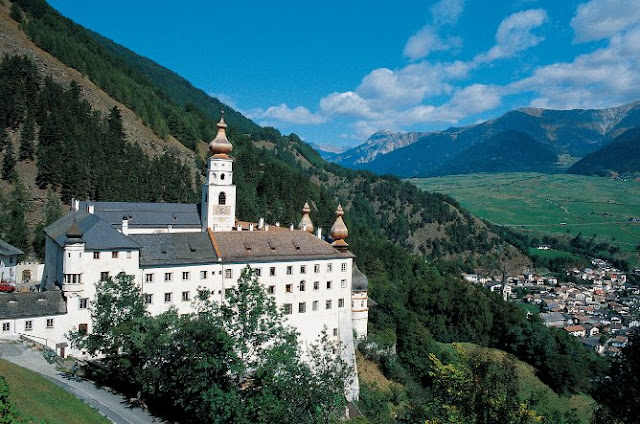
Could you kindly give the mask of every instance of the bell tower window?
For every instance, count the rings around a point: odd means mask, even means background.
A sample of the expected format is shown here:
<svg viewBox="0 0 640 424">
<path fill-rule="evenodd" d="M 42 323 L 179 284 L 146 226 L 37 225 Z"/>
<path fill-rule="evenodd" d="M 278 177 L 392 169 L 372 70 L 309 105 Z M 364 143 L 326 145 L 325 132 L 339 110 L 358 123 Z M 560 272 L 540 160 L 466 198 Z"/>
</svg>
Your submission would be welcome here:
<svg viewBox="0 0 640 424">
<path fill-rule="evenodd" d="M 225 179 L 225 175 L 223 172 L 220 176 L 220 179 L 223 180 Z"/>
<path fill-rule="evenodd" d="M 225 192 L 221 192 L 219 195 L 218 200 L 218 204 L 221 205 L 225 205 L 226 203 L 226 196 Z"/>
</svg>

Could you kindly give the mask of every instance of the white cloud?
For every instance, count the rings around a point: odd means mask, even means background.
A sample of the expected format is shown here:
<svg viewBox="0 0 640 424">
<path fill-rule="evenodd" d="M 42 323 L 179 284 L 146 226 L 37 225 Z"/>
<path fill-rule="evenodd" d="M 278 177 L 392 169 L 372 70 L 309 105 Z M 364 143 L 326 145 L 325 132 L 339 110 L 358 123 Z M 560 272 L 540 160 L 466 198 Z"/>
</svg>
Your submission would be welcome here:
<svg viewBox="0 0 640 424">
<path fill-rule="evenodd" d="M 478 64 L 508 57 L 539 44 L 545 38 L 533 34 L 531 31 L 540 26 L 548 20 L 547 12 L 542 9 L 531 9 L 529 10 L 517 12 L 509 16 L 502 21 L 499 26 L 495 37 L 496 43 L 488 52 L 480 54 L 474 59 L 474 63 Z"/>
<path fill-rule="evenodd" d="M 466 77 L 468 68 L 465 63 L 458 61 L 451 63 L 439 63 L 433 64 L 425 61 L 415 64 L 411 64 L 397 70 L 392 70 L 385 68 L 381 68 L 374 70 L 364 77 L 356 92 L 362 98 L 366 100 L 371 110 L 380 111 L 410 107 L 421 102 L 428 96 L 448 94 L 453 90 L 449 82 Z"/>
<path fill-rule="evenodd" d="M 576 14 L 571 21 L 571 25 L 574 29 L 576 41 L 581 42 L 592 41 L 610 37 L 640 23 L 640 3 L 636 0 L 593 0 L 578 6 Z"/>
<path fill-rule="evenodd" d="M 640 96 L 640 26 L 623 34 L 614 36 L 606 47 L 576 57 L 572 62 L 557 63 L 537 68 L 531 76 L 511 84 L 506 88 L 512 93 L 516 94 L 527 91 L 538 93 L 537 97 L 531 102 L 531 106 L 564 109 L 609 107 L 637 100 Z"/>
<path fill-rule="evenodd" d="M 376 115 L 370 108 L 366 100 L 365 100 L 356 93 L 351 91 L 340 93 L 335 92 L 323 97 L 320 101 L 320 109 L 323 114 L 330 116 L 337 115 L 350 116 L 364 118 L 372 118 Z"/>
<path fill-rule="evenodd" d="M 492 109 L 500 105 L 501 98 L 497 87 L 480 84 L 474 84 L 458 90 L 454 93 L 450 100 L 440 106 L 424 105 L 420 105 L 400 113 L 398 117 L 404 125 L 411 125 L 417 123 L 434 123 L 438 122 L 457 123 L 462 119 Z"/>
<path fill-rule="evenodd" d="M 425 58 L 433 51 L 444 51 L 460 47 L 462 43 L 462 38 L 451 36 L 441 36 L 440 33 L 442 26 L 456 23 L 462 13 L 464 6 L 464 0 L 441 0 L 430 9 L 430 18 L 429 22 L 409 38 L 403 50 L 403 54 L 411 60 L 417 60 Z"/>
<path fill-rule="evenodd" d="M 431 15 L 434 22 L 439 25 L 444 24 L 455 24 L 463 12 L 464 6 L 464 0 L 442 0 L 433 6 L 432 6 L 430 10 Z"/>
<path fill-rule="evenodd" d="M 270 107 L 265 110 L 257 109 L 250 111 L 246 114 L 252 119 L 263 119 L 268 121 L 272 120 L 282 122 L 306 125 L 320 124 L 326 122 L 326 118 L 318 114 L 311 113 L 306 107 L 301 106 L 291 109 L 284 103 L 279 105 Z"/>
<path fill-rule="evenodd" d="M 433 51 L 443 51 L 455 48 L 459 48 L 463 41 L 458 37 L 449 37 L 441 38 L 438 32 L 438 28 L 428 25 L 425 26 L 409 38 L 403 50 L 403 54 L 412 60 L 422 59 L 428 56 Z"/>
</svg>

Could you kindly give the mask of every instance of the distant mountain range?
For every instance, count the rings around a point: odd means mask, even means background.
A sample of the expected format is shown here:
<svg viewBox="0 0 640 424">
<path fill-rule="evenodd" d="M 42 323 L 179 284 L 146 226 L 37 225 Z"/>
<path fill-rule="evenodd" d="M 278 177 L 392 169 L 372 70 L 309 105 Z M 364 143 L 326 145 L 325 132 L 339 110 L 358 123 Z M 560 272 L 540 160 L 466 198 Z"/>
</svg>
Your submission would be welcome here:
<svg viewBox="0 0 640 424">
<path fill-rule="evenodd" d="M 423 133 L 418 132 L 394 133 L 387 131 L 376 132 L 364 143 L 328 159 L 347 167 L 370 170 L 382 174 L 392 174 L 403 177 L 428 176 L 475 172 L 538 170 L 545 172 L 558 172 L 566 170 L 557 156 L 564 155 L 580 158 L 598 150 L 629 129 L 640 126 L 640 101 L 618 107 L 595 110 L 558 110 L 526 108 L 509 112 L 499 118 L 468 127 L 450 128 L 442 131 Z"/>
<path fill-rule="evenodd" d="M 640 172 L 640 126 L 629 130 L 610 142 L 602 148 L 594 152 L 589 154 L 569 168 L 567 173 L 590 175 L 608 175 L 612 172 L 621 173 L 636 173 Z"/>
</svg>

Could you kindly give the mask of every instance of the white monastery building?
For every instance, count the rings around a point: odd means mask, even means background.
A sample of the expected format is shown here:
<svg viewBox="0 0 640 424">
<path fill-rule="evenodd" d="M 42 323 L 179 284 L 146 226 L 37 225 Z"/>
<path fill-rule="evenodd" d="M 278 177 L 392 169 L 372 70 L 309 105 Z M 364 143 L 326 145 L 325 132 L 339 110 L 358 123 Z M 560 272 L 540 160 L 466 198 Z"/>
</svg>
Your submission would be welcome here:
<svg viewBox="0 0 640 424">
<path fill-rule="evenodd" d="M 334 340 L 343 343 L 345 359 L 355 367 L 354 333 L 359 338 L 366 337 L 368 316 L 367 278 L 358 270 L 345 240 L 349 233 L 343 221 L 343 208 L 339 206 L 330 233 L 333 243 L 323 240 L 319 229 L 315 235 L 308 204 L 304 205 L 302 218 L 297 228 L 266 225 L 262 219 L 257 223 L 241 222 L 235 216 L 236 188 L 233 182 L 233 161 L 228 155 L 233 149 L 226 136 L 226 125 L 223 118 L 218 124 L 218 134 L 209 145 L 211 153 L 200 205 L 188 204 L 73 201 L 70 211 L 46 229 L 46 256 L 41 285 L 43 292 L 6 294 L 0 298 L 0 321 L 3 336 L 24 336 L 55 349 L 60 356 L 71 353 L 83 355 L 72 350 L 64 335 L 71 330 L 91 331 L 90 303 L 95 297 L 95 283 L 123 272 L 135 277 L 133 282 L 140 285 L 149 311 L 156 315 L 174 306 L 180 314 L 193 312 L 192 303 L 200 287 L 210 289 L 222 302 L 226 290 L 236 284 L 242 269 L 248 265 L 254 270 L 260 282 L 283 310 L 288 323 L 296 328 L 304 345 L 317 341 L 323 329 Z"/>
</svg>

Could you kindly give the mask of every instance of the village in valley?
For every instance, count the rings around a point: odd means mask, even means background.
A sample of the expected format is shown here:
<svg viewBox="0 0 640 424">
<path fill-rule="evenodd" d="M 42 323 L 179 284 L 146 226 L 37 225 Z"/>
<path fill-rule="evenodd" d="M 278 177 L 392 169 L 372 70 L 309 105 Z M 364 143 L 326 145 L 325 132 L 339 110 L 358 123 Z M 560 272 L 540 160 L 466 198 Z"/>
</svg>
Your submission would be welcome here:
<svg viewBox="0 0 640 424">
<path fill-rule="evenodd" d="M 500 278 L 480 275 L 463 273 L 463 277 L 466 281 L 483 286 L 494 292 L 501 293 L 506 301 L 520 302 L 529 315 L 536 313 L 547 327 L 560 328 L 576 337 L 586 346 L 601 355 L 616 356 L 620 354 L 621 349 L 627 345 L 629 331 L 640 326 L 640 288 L 630 283 L 625 273 L 603 259 L 593 258 L 590 266 L 582 269 L 569 268 L 561 279 L 551 275 L 542 275 L 527 269 L 522 274 Z M 632 269 L 631 274 L 640 275 L 640 269 Z"/>
</svg>

